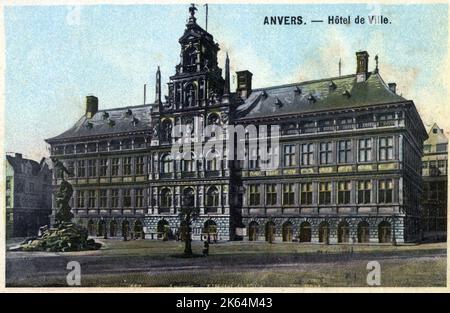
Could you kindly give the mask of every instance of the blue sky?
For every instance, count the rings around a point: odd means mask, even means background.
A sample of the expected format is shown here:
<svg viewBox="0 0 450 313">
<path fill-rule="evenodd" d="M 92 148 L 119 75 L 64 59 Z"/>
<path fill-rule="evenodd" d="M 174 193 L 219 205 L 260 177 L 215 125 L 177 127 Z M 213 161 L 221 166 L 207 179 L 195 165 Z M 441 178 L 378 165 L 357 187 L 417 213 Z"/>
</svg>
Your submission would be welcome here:
<svg viewBox="0 0 450 313">
<path fill-rule="evenodd" d="M 148 84 L 148 98 L 154 99 L 154 78 L 157 65 L 161 67 L 163 83 L 167 81 L 179 59 L 178 38 L 182 35 L 188 15 L 188 4 L 167 5 L 104 5 L 73 7 L 69 6 L 11 6 L 5 8 L 6 54 L 5 107 L 6 136 L 5 151 L 23 152 L 25 156 L 36 159 L 48 154 L 44 139 L 57 135 L 73 125 L 84 112 L 85 95 L 92 94 L 98 95 L 100 108 L 107 108 L 143 104 L 143 85 Z M 210 4 L 208 28 L 221 48 L 219 61 L 223 68 L 225 52 L 230 54 L 232 72 L 247 69 L 254 73 L 254 87 L 260 87 L 338 75 L 338 60 L 342 58 L 342 74 L 355 73 L 355 51 L 367 50 L 371 57 L 369 68 L 374 69 L 374 56 L 378 53 L 380 73 L 386 82 L 396 82 L 400 93 L 405 97 L 414 100 L 427 128 L 433 120 L 446 129 L 450 129 L 447 89 L 447 5 L 403 5 L 399 6 L 345 5 L 228 5 Z M 387 16 L 393 23 L 388 25 L 347 25 L 310 24 L 311 19 L 327 19 L 328 15 L 365 16 L 372 13 Z M 263 25 L 264 16 L 302 15 L 307 23 L 303 26 L 273 26 Z M 197 15 L 199 24 L 204 25 L 204 8 L 200 6 Z"/>
</svg>

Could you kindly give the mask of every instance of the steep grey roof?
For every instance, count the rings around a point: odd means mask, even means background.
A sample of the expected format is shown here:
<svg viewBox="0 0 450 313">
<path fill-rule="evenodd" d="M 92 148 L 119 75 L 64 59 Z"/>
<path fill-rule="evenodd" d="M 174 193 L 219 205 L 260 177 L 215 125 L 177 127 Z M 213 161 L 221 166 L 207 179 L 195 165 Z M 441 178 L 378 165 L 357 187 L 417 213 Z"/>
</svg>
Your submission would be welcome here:
<svg viewBox="0 0 450 313">
<path fill-rule="evenodd" d="M 258 89 L 254 90 L 244 103 L 236 108 L 236 118 L 241 119 L 267 117 L 281 115 L 296 114 L 307 113 L 340 109 L 353 108 L 378 104 L 405 101 L 405 99 L 390 90 L 378 73 L 369 73 L 369 78 L 364 82 L 356 83 L 356 75 L 349 75 L 313 81 L 301 82 L 296 84 L 292 84 Z"/>
<path fill-rule="evenodd" d="M 91 118 L 89 119 L 85 116 L 81 117 L 75 124 L 73 127 L 59 135 L 45 141 L 50 142 L 57 140 L 72 138 L 85 137 L 132 132 L 146 131 L 150 129 L 151 119 L 150 115 L 151 111 L 151 105 L 140 105 L 120 108 L 100 110 Z"/>
<path fill-rule="evenodd" d="M 22 165 L 29 164 L 31 165 L 33 175 L 38 175 L 41 169 L 41 164 L 33 160 L 29 159 L 21 158 L 14 156 L 7 155 L 6 158 L 7 160 L 13 168 L 15 173 L 22 173 Z"/>
<path fill-rule="evenodd" d="M 435 122 L 434 125 L 433 125 L 428 133 L 428 139 L 423 143 L 426 145 L 431 145 L 444 144 L 448 143 L 448 139 L 445 135 L 443 129 L 439 128 L 439 127 Z"/>
</svg>

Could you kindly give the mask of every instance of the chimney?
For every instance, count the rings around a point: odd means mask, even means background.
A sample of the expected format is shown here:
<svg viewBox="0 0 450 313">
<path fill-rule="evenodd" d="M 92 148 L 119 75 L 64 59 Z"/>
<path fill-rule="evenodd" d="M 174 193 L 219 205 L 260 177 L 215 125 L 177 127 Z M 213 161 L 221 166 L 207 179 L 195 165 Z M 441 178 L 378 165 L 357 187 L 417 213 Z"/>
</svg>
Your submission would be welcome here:
<svg viewBox="0 0 450 313">
<path fill-rule="evenodd" d="M 88 95 L 87 97 L 86 95 L 86 116 L 89 120 L 91 118 L 97 113 L 98 109 L 98 98 L 92 95 Z"/>
<path fill-rule="evenodd" d="M 388 86 L 391 92 L 396 93 L 396 83 L 388 83 Z"/>
<path fill-rule="evenodd" d="M 356 52 L 357 64 L 357 69 L 356 73 L 357 77 L 357 83 L 366 81 L 368 73 L 368 66 L 369 54 L 365 51 L 358 51 L 360 52 Z"/>
<path fill-rule="evenodd" d="M 238 95 L 239 96 L 244 99 L 248 98 L 250 95 L 252 91 L 252 75 L 253 75 L 250 71 L 246 70 L 244 71 L 240 71 L 236 72 L 237 78 L 237 89 L 236 91 Z"/>
</svg>

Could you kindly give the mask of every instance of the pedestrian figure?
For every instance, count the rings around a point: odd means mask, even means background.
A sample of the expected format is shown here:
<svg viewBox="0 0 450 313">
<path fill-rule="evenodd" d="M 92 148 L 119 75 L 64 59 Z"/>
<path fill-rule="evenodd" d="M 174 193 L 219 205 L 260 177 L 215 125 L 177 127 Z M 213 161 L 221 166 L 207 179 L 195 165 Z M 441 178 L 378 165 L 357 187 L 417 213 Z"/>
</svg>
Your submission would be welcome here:
<svg viewBox="0 0 450 313">
<path fill-rule="evenodd" d="M 206 240 L 204 243 L 203 254 L 203 256 L 208 256 L 209 254 L 209 244 Z"/>
</svg>

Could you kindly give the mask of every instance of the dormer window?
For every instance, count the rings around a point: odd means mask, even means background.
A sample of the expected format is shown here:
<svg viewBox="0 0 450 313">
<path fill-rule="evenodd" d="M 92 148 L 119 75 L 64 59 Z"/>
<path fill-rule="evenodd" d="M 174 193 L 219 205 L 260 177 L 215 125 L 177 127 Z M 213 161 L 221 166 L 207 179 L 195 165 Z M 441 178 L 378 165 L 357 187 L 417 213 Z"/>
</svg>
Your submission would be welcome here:
<svg viewBox="0 0 450 313">
<path fill-rule="evenodd" d="M 129 109 L 125 112 L 125 116 L 128 117 L 130 117 L 132 115 L 132 111 L 133 110 Z"/>
<path fill-rule="evenodd" d="M 301 88 L 298 86 L 297 85 L 294 91 L 296 94 L 301 94 L 302 92 Z"/>
<path fill-rule="evenodd" d="M 139 119 L 135 118 L 137 117 L 134 117 L 132 122 L 134 126 L 137 126 L 139 122 Z"/>
<path fill-rule="evenodd" d="M 108 122 L 108 126 L 111 127 L 115 126 L 115 121 L 111 119 L 109 119 Z"/>
<path fill-rule="evenodd" d="M 282 105 L 282 103 L 280 99 L 278 98 L 276 98 L 275 103 L 276 106 L 281 107 Z"/>
<path fill-rule="evenodd" d="M 86 128 L 91 129 L 93 128 L 93 124 L 91 122 L 87 122 L 86 124 Z"/>
<path fill-rule="evenodd" d="M 266 91 L 264 89 L 261 94 L 261 95 L 264 99 L 268 97 L 268 95 Z"/>
<path fill-rule="evenodd" d="M 109 113 L 107 112 L 103 112 L 102 116 L 103 120 L 107 120 L 109 117 Z"/>
<path fill-rule="evenodd" d="M 347 90 L 346 89 L 343 93 L 343 96 L 346 96 L 348 98 L 352 97 L 351 96 L 350 92 Z"/>
</svg>

